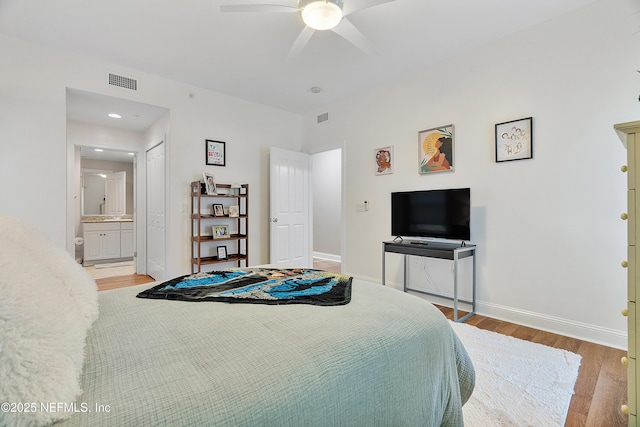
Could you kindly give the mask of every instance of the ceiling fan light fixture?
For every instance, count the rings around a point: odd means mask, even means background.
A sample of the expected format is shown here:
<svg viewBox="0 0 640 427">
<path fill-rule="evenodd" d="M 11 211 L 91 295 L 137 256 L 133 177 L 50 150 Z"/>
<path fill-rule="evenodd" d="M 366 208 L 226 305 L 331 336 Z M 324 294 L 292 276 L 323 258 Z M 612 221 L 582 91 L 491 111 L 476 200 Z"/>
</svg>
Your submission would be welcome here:
<svg viewBox="0 0 640 427">
<path fill-rule="evenodd" d="M 314 0 L 307 2 L 300 2 L 301 12 L 302 18 L 306 25 L 316 30 L 327 30 L 335 27 L 341 20 L 343 16 L 342 9 L 343 0 Z"/>
</svg>

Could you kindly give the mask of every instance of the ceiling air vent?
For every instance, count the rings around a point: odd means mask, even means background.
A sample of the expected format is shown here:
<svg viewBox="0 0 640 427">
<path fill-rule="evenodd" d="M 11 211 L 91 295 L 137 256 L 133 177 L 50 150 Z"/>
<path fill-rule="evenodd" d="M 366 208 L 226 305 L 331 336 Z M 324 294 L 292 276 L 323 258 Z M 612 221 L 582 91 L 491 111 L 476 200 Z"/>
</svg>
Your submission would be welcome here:
<svg viewBox="0 0 640 427">
<path fill-rule="evenodd" d="M 328 121 L 329 119 L 329 113 L 327 112 L 324 113 L 317 116 L 317 124 L 320 124 Z"/>
<path fill-rule="evenodd" d="M 122 76 L 110 73 L 109 76 L 109 85 L 115 86 L 136 91 L 137 91 L 137 80 Z"/>
</svg>

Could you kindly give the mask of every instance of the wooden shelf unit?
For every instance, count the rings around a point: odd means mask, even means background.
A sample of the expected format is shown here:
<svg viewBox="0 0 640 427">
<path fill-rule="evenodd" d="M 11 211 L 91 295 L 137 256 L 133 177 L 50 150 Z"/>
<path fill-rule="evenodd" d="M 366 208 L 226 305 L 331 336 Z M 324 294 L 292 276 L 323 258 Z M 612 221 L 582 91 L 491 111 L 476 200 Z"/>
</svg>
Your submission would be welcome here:
<svg viewBox="0 0 640 427">
<path fill-rule="evenodd" d="M 233 263 L 240 267 L 249 265 L 248 253 L 249 243 L 249 184 L 241 184 L 238 195 L 230 194 L 232 190 L 230 184 L 216 184 L 216 189 L 226 193 L 210 195 L 201 193 L 201 181 L 192 181 L 191 186 L 191 257 L 192 273 L 201 272 L 203 266 L 216 264 Z M 227 212 L 224 217 L 202 212 L 213 204 L 221 204 L 227 208 L 236 204 L 239 208 L 239 217 L 230 217 Z M 203 227 L 211 227 L 215 225 L 229 225 L 230 230 L 236 230 L 227 237 L 213 238 L 213 234 L 203 234 Z M 224 242 L 234 242 L 235 252 L 231 254 L 227 246 L 227 258 L 219 259 L 217 255 L 209 255 L 217 248 L 212 243 L 220 243 L 221 247 Z"/>
</svg>

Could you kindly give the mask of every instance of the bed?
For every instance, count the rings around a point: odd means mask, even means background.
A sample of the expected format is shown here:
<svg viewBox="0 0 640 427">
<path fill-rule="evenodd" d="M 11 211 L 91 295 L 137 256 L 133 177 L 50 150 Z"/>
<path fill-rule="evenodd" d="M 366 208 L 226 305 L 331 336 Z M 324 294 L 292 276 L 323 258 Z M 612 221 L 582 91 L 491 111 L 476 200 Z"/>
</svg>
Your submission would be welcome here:
<svg viewBox="0 0 640 427">
<path fill-rule="evenodd" d="M 443 315 L 432 305 L 416 297 L 376 284 L 353 279 L 349 304 L 335 306 L 239 304 L 142 299 L 135 296 L 156 283 L 100 292 L 97 297 L 99 315 L 96 320 L 90 310 L 82 313 L 88 324 L 82 361 L 74 360 L 79 382 L 76 398 L 25 396 L 25 405 L 36 399 L 35 414 L 0 412 L 0 424 L 37 425 L 54 421 L 56 426 L 151 426 L 158 425 L 277 426 L 463 426 L 462 407 L 474 388 L 474 370 L 466 351 Z M 5 384 L 0 386 L 0 399 L 15 398 Z M 56 363 L 52 358 L 68 349 L 68 345 L 47 356 L 47 363 Z M 42 400 L 59 403 L 55 407 L 41 406 Z M 0 297 L 6 291 L 0 281 Z"/>
</svg>

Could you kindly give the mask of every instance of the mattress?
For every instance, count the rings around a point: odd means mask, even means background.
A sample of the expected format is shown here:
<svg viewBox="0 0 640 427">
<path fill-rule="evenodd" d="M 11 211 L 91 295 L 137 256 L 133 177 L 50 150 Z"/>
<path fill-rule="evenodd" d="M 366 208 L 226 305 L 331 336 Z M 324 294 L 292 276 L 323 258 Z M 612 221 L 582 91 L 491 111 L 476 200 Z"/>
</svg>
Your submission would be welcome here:
<svg viewBox="0 0 640 427">
<path fill-rule="evenodd" d="M 257 426 L 463 426 L 462 407 L 474 388 L 474 370 L 467 353 L 445 318 L 437 308 L 419 298 L 394 289 L 354 279 L 350 304 L 339 306 L 235 304 L 141 299 L 134 296 L 156 283 L 99 292 L 100 315 L 88 336 L 81 395 L 74 415 L 58 426 L 145 426 L 168 425 Z"/>
</svg>

